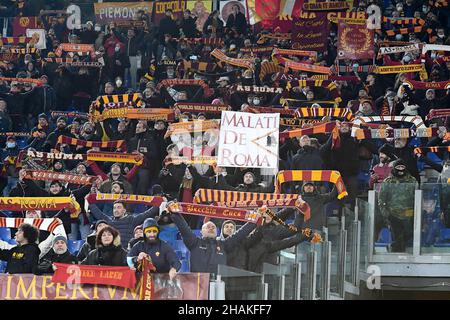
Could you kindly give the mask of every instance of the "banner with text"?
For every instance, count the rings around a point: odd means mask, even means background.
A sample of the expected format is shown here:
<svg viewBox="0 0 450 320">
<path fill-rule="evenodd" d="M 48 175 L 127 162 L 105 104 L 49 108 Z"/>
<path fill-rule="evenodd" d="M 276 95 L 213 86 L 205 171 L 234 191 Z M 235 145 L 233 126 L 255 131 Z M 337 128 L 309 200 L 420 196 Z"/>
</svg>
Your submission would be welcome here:
<svg viewBox="0 0 450 320">
<path fill-rule="evenodd" d="M 322 52 L 327 50 L 327 40 L 329 35 L 330 29 L 330 22 L 326 18 L 326 13 L 316 13 L 315 18 L 309 18 L 295 17 L 293 21 L 294 27 L 293 26 L 292 44 L 293 42 L 292 48 L 302 50 L 310 50 L 315 51 Z"/>
<path fill-rule="evenodd" d="M 278 168 L 279 125 L 280 113 L 258 113 L 260 114 L 226 111 L 222 111 L 219 147 L 218 166 L 231 167 Z"/>
<path fill-rule="evenodd" d="M 340 21 L 338 31 L 339 31 L 338 38 L 338 59 L 350 59 L 354 60 L 363 59 L 372 59 L 374 55 L 374 31 L 369 29 L 364 25 L 351 24 Z"/>
<path fill-rule="evenodd" d="M 175 20 L 182 19 L 183 13 L 186 8 L 186 1 L 182 0 L 175 0 L 173 1 L 155 1 L 153 4 L 153 14 L 152 21 L 155 25 L 159 25 L 161 20 L 164 18 L 167 10 L 172 10 L 172 18 Z"/>
<path fill-rule="evenodd" d="M 38 276 L 30 274 L 16 274 L 12 275 L 4 274 L 0 274 L 0 300 L 139 300 L 140 283 L 133 289 L 124 288 L 108 285 L 75 285 L 75 283 L 53 283 L 51 275 L 42 276 Z M 205 273 L 179 273 L 173 281 L 169 280 L 169 275 L 154 273 L 152 278 L 154 293 L 151 300 L 208 300 L 209 278 L 209 274 Z"/>
<path fill-rule="evenodd" d="M 147 14 L 151 15 L 152 11 L 152 3 L 146 2 L 105 2 L 101 3 L 94 3 L 94 7 L 96 19 L 97 22 L 102 23 L 106 23 L 122 21 L 126 21 L 135 19 L 136 15 L 139 10 L 144 10 Z"/>
</svg>

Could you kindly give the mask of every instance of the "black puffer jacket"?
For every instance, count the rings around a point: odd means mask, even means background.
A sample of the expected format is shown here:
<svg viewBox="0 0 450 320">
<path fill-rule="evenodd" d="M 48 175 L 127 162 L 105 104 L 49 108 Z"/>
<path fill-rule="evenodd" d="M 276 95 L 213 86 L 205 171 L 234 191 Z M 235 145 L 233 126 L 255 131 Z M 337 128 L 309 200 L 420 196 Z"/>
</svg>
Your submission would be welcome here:
<svg viewBox="0 0 450 320">
<path fill-rule="evenodd" d="M 52 262 L 53 263 L 78 264 L 78 259 L 74 256 L 67 250 L 65 253 L 61 254 L 57 254 L 52 248 L 48 253 L 43 256 L 40 260 L 35 273 L 38 275 L 45 274 L 50 274 L 54 273 L 52 266 Z"/>
</svg>

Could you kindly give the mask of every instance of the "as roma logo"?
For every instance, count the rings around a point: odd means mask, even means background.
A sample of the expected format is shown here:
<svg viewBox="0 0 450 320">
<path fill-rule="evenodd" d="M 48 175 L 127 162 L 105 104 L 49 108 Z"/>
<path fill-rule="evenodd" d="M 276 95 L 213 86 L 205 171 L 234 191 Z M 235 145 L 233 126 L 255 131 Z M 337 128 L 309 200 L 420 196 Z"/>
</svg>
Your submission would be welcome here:
<svg viewBox="0 0 450 320">
<path fill-rule="evenodd" d="M 30 21 L 28 17 L 22 17 L 21 19 L 20 17 L 19 23 L 21 27 L 27 27 L 29 25 Z"/>
</svg>

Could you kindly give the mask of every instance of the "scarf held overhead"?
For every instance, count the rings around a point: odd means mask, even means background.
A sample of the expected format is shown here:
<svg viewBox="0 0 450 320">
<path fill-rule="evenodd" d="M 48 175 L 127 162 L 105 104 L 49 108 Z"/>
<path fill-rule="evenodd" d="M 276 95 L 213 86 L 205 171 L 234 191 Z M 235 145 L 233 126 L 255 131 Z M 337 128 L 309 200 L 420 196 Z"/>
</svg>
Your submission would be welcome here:
<svg viewBox="0 0 450 320">
<path fill-rule="evenodd" d="M 69 209 L 72 218 L 77 218 L 80 212 L 80 207 L 73 197 L 0 197 L 0 210 L 21 211 L 31 210 L 52 211 L 59 211 L 65 209 Z"/>
<path fill-rule="evenodd" d="M 48 181 L 62 181 L 67 182 L 72 184 L 85 185 L 92 185 L 97 178 L 96 176 L 83 175 L 64 173 L 58 173 L 53 171 L 45 170 L 25 170 L 26 174 L 25 179 L 33 180 Z"/>
<path fill-rule="evenodd" d="M 234 66 L 241 67 L 249 69 L 253 69 L 254 67 L 254 63 L 253 59 L 242 59 L 232 58 L 225 55 L 222 51 L 218 49 L 214 49 L 210 54 L 214 57 L 223 62 Z"/>
<path fill-rule="evenodd" d="M 344 118 L 350 121 L 354 118 L 351 110 L 346 108 L 298 108 L 295 112 L 295 116 L 298 118 L 302 118 L 323 117 L 327 117 Z"/>
<path fill-rule="evenodd" d="M 119 150 L 126 150 L 125 140 L 107 141 L 92 141 L 82 140 L 65 136 L 59 136 L 55 148 L 58 149 L 58 148 L 61 144 L 65 144 L 90 148 L 96 147 L 97 148 L 111 148 Z"/>
<path fill-rule="evenodd" d="M 40 230 L 51 232 L 49 233 L 61 234 L 65 235 L 65 232 L 61 222 L 56 218 L 10 218 L 0 217 L 0 228 L 13 228 L 17 229 L 23 223 L 27 223 L 32 225 Z M 30 209 L 33 210 L 35 209 Z"/>
<path fill-rule="evenodd" d="M 296 194 L 276 194 L 264 193 L 242 192 L 207 189 L 198 189 L 194 197 L 194 203 L 203 203 L 210 202 L 217 206 L 221 206 L 239 208 L 253 208 L 265 205 L 269 207 L 294 207 L 299 209 L 304 215 L 305 221 L 310 219 L 310 207 L 306 202 L 302 200 L 301 196 Z"/>
<path fill-rule="evenodd" d="M 242 209 L 231 208 L 197 204 L 185 203 L 181 203 L 175 202 L 170 206 L 172 212 L 176 212 L 190 215 L 203 216 L 211 218 L 227 219 L 254 223 L 258 225 L 262 224 L 262 219 L 255 212 Z"/>
<path fill-rule="evenodd" d="M 174 105 L 174 109 L 178 109 L 182 112 L 199 113 L 220 113 L 223 111 L 231 110 L 231 107 L 228 105 L 215 104 L 193 103 L 175 103 Z"/>
<path fill-rule="evenodd" d="M 286 170 L 284 171 L 280 171 L 277 175 L 275 192 L 279 193 L 281 189 L 281 185 L 286 182 L 297 181 L 324 181 L 334 183 L 338 192 L 338 199 L 342 199 L 348 195 L 340 173 L 338 171 L 324 170 Z"/>
</svg>

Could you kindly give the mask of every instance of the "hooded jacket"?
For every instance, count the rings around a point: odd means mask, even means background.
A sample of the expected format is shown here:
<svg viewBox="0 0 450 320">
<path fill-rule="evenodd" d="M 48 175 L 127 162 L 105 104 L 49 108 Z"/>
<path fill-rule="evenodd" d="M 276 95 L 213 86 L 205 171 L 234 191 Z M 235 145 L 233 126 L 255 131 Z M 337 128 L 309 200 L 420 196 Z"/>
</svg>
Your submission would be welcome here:
<svg viewBox="0 0 450 320">
<path fill-rule="evenodd" d="M 304 227 L 308 227 L 317 230 L 321 231 L 323 226 L 327 226 L 327 217 L 324 208 L 326 204 L 336 199 L 337 199 L 337 191 L 335 186 L 331 192 L 323 194 L 318 193 L 317 188 L 313 183 L 314 189 L 313 193 L 305 193 L 304 188 L 307 183 L 304 183 L 301 190 L 302 199 L 308 203 L 311 209 L 311 218 L 303 224 Z M 297 218 L 301 218 L 303 221 L 303 215 L 297 215 Z"/>
<path fill-rule="evenodd" d="M 321 170 L 323 167 L 323 161 L 319 150 L 313 147 L 309 146 L 304 146 L 298 150 L 297 154 L 293 157 L 292 168 L 294 170 Z"/>
</svg>

